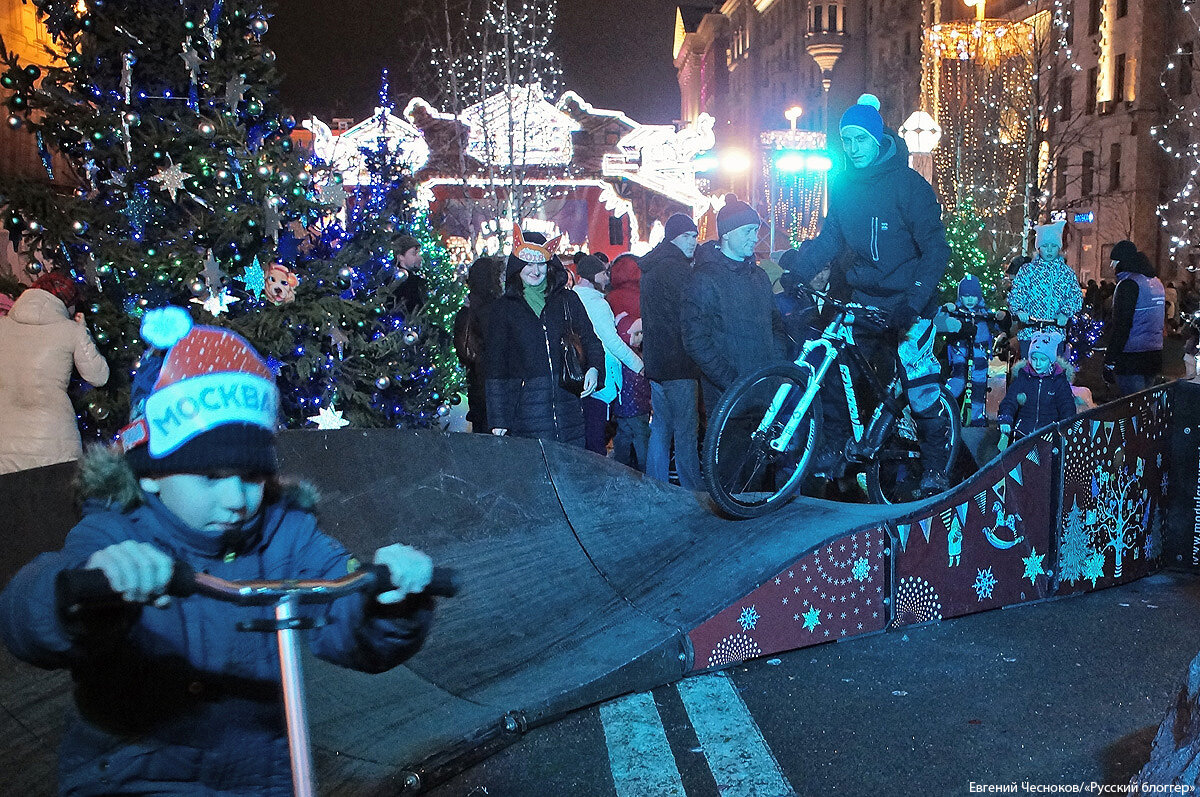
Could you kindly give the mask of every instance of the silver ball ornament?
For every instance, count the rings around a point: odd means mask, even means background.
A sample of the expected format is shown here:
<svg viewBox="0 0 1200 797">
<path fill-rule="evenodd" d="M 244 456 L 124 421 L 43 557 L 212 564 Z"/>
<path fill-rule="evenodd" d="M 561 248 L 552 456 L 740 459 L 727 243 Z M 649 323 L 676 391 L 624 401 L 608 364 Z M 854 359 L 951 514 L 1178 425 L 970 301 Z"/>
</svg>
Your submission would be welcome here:
<svg viewBox="0 0 1200 797">
<path fill-rule="evenodd" d="M 90 226 L 84 221 L 78 220 L 72 223 L 72 230 L 77 234 L 81 234 L 86 233 Z"/>
<path fill-rule="evenodd" d="M 19 117 L 15 115 L 10 115 L 8 118 L 8 125 L 13 129 L 17 129 L 21 128 L 23 124 L 23 120 Z"/>
<path fill-rule="evenodd" d="M 402 334 L 402 342 L 407 346 L 415 345 L 418 341 L 420 336 L 418 330 L 411 328 L 405 328 Z"/>
<path fill-rule="evenodd" d="M 256 37 L 260 37 L 264 35 L 268 32 L 269 26 L 266 20 L 261 18 L 256 18 L 250 22 L 250 30 Z"/>
<path fill-rule="evenodd" d="M 391 381 L 388 376 L 384 375 L 376 379 L 375 382 L 376 387 L 381 390 L 385 389 L 389 386 Z"/>
<path fill-rule="evenodd" d="M 205 285 L 201 280 L 196 280 L 191 283 L 189 287 L 194 295 L 198 296 L 204 293 L 206 289 Z"/>
<path fill-rule="evenodd" d="M 203 120 L 197 127 L 198 132 L 205 137 L 210 137 L 214 135 L 216 131 L 215 125 L 210 120 Z"/>
<path fill-rule="evenodd" d="M 440 418 L 446 417 L 450 412 L 450 408 L 447 404 L 443 403 L 437 406 L 436 411 L 436 415 Z"/>
<path fill-rule="evenodd" d="M 141 120 L 141 115 L 134 111 L 127 111 L 122 117 L 124 122 L 131 127 L 140 125 Z"/>
</svg>

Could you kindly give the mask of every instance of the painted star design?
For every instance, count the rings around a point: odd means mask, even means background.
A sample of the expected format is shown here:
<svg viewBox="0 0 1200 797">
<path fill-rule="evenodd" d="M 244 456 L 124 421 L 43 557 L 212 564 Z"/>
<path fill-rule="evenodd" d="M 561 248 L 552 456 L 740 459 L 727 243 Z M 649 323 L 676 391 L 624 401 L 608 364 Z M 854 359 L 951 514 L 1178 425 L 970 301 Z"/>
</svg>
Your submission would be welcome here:
<svg viewBox="0 0 1200 797">
<path fill-rule="evenodd" d="M 201 273 L 201 277 L 210 285 L 221 285 L 227 276 L 220 268 L 211 250 L 206 253 L 205 266 Z"/>
<path fill-rule="evenodd" d="M 820 611 L 814 607 L 810 607 L 808 611 L 804 613 L 804 628 L 811 631 L 815 630 L 816 626 L 820 624 Z"/>
<path fill-rule="evenodd" d="M 184 181 L 194 176 L 183 171 L 182 167 L 172 163 L 169 167 L 162 169 L 155 175 L 148 178 L 152 181 L 158 182 L 161 189 L 167 191 L 172 201 L 175 202 L 177 192 L 183 189 Z"/>
<path fill-rule="evenodd" d="M 308 421 L 316 423 L 318 429 L 323 430 L 330 430 L 339 429 L 349 425 L 349 421 L 344 419 L 341 411 L 333 409 L 332 407 L 323 407 L 316 416 L 308 416 Z"/>
<path fill-rule="evenodd" d="M 1038 555 L 1035 548 L 1032 548 L 1030 556 L 1023 558 L 1024 568 L 1023 577 L 1028 577 L 1033 585 L 1037 576 L 1046 574 L 1043 565 L 1045 554 Z"/>
</svg>

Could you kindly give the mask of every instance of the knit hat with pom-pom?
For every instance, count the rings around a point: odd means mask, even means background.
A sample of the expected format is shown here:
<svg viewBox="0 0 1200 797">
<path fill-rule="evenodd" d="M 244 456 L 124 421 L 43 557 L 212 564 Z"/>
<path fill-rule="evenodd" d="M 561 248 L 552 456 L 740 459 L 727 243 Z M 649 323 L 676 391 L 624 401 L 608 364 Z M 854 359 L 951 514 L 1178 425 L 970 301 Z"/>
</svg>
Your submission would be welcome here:
<svg viewBox="0 0 1200 797">
<path fill-rule="evenodd" d="M 227 329 L 194 325 L 187 312 L 177 306 L 148 311 L 142 320 L 141 335 L 153 347 L 143 357 L 131 389 L 131 421 L 118 436 L 132 469 L 139 476 L 179 473 L 207 473 L 270 474 L 277 471 L 275 436 L 279 400 L 272 370 L 245 339 Z"/>
<path fill-rule="evenodd" d="M 876 96 L 871 94 L 863 94 L 858 99 L 857 103 L 846 110 L 841 117 L 839 128 L 843 131 L 849 128 L 859 129 L 869 134 L 878 144 L 882 145 L 884 136 L 884 125 L 880 110 L 880 102 Z"/>
</svg>

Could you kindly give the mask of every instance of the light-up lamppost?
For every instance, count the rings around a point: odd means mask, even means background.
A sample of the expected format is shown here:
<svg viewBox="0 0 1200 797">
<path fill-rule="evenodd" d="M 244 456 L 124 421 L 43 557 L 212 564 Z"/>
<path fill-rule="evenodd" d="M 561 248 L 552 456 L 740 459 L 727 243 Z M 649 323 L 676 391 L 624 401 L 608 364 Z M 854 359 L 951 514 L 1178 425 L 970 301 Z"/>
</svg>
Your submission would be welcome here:
<svg viewBox="0 0 1200 797">
<path fill-rule="evenodd" d="M 803 112 L 803 108 L 797 104 L 787 109 L 784 114 L 785 118 L 790 122 L 791 130 L 796 130 L 797 126 L 797 121 L 801 116 Z"/>
<path fill-rule="evenodd" d="M 910 165 L 929 182 L 933 184 L 933 152 L 936 148 L 942 135 L 942 129 L 931 115 L 922 109 L 912 113 L 901 126 L 898 132 L 908 148 L 910 155 Z"/>
</svg>

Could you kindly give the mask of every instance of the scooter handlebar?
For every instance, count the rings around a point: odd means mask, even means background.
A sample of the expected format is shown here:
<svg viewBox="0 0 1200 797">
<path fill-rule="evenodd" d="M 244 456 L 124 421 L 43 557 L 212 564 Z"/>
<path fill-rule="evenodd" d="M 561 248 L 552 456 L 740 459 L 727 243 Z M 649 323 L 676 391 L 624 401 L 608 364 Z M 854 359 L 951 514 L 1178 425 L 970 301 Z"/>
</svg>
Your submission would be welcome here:
<svg viewBox="0 0 1200 797">
<path fill-rule="evenodd" d="M 366 591 L 374 595 L 393 589 L 387 565 L 370 565 L 336 580 L 273 580 L 232 581 L 196 571 L 187 563 L 176 560 L 165 594 L 175 597 L 187 597 L 198 593 L 220 600 L 241 605 L 270 605 L 284 598 L 294 598 L 303 603 L 327 603 L 352 592 Z M 56 583 L 60 604 L 68 616 L 78 615 L 84 608 L 113 608 L 126 605 L 120 593 L 114 591 L 102 569 L 72 569 L 59 572 Z M 455 570 L 444 567 L 435 567 L 430 582 L 422 592 L 431 596 L 452 597 L 458 592 Z"/>
</svg>

